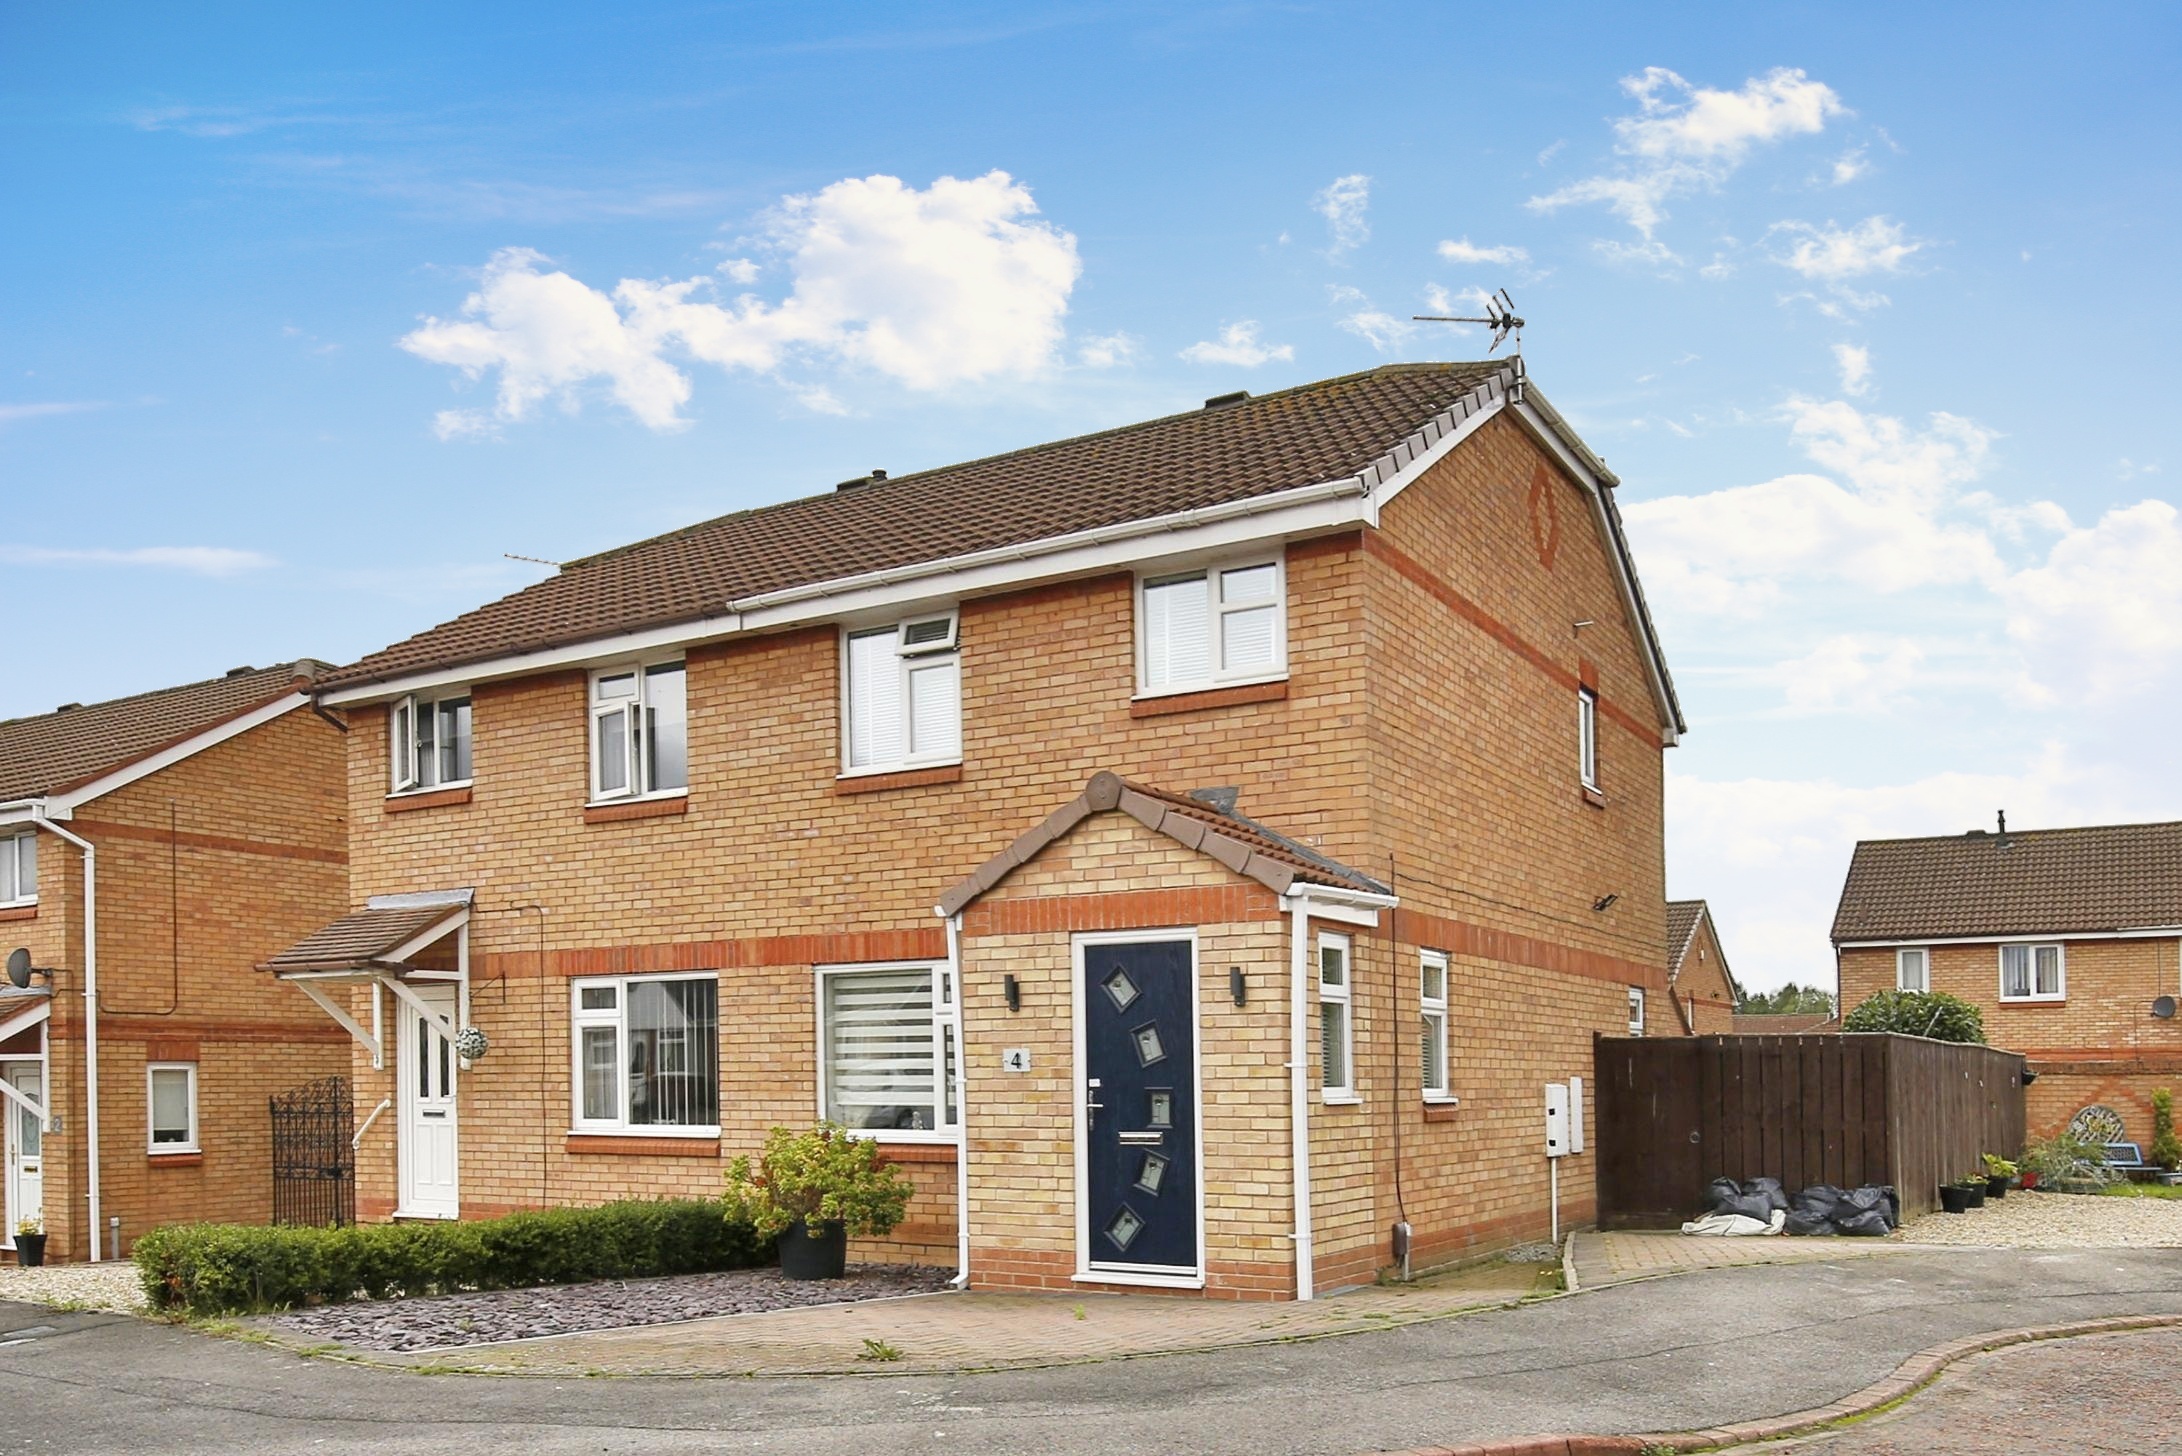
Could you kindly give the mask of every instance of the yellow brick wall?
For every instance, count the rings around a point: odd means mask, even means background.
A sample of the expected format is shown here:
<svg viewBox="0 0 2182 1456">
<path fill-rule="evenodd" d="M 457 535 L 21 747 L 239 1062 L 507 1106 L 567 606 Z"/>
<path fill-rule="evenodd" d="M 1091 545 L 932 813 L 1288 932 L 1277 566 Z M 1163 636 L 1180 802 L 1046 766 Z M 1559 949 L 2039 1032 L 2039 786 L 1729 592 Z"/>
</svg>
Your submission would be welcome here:
<svg viewBox="0 0 2182 1456">
<path fill-rule="evenodd" d="M 1735 998 L 1726 969 L 1727 964 L 1709 913 L 1699 925 L 1672 989 L 1692 1022 L 1691 1033 L 1698 1035 L 1732 1034 Z M 1682 1031 L 1680 1020 L 1661 1030 Z"/>
</svg>

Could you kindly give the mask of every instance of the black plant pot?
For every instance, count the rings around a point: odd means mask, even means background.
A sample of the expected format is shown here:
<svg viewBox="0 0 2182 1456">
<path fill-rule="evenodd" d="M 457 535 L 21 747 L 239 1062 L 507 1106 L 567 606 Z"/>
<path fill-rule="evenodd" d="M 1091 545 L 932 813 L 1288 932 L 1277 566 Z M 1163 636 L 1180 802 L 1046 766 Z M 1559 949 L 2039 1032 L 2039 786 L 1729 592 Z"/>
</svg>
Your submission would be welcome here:
<svg viewBox="0 0 2182 1456">
<path fill-rule="evenodd" d="M 1939 1190 L 1941 1205 L 1944 1212 L 1951 1214 L 1960 1214 L 1966 1212 L 1969 1206 L 1968 1200 L 1969 1190 L 1958 1185 L 1942 1185 Z"/>
<path fill-rule="evenodd" d="M 2008 1193 L 2009 1181 L 2008 1177 L 1995 1175 L 1987 1178 L 1985 1189 L 1985 1195 L 1991 1199 L 2004 1199 Z"/>
<path fill-rule="evenodd" d="M 814 1234 L 802 1220 L 798 1220 L 779 1236 L 777 1243 L 783 1277 L 796 1280 L 832 1280 L 844 1277 L 847 1239 L 845 1224 L 838 1220 L 824 1221 Z"/>
<path fill-rule="evenodd" d="M 1983 1208 L 1986 1199 L 1985 1188 L 1980 1184 L 1973 1184 L 1965 1187 L 1966 1203 L 1967 1207 L 1973 1209 Z"/>
<path fill-rule="evenodd" d="M 41 1232 L 33 1234 L 19 1233 L 16 1237 L 16 1248 L 19 1267 L 43 1267 L 48 1234 Z"/>
</svg>

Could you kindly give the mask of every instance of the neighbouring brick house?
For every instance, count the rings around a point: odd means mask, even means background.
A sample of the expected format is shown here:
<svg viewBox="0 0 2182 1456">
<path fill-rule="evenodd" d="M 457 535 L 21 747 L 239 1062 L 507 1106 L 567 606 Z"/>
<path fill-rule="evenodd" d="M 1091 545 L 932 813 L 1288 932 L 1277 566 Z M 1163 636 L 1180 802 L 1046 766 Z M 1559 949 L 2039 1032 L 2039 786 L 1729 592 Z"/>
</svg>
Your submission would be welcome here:
<svg viewBox="0 0 2182 1456">
<path fill-rule="evenodd" d="M 1691 1035 L 1727 1035 L 1739 1029 L 1734 1009 L 1740 997 L 1706 901 L 1699 899 L 1667 902 L 1668 986 L 1676 1021 L 1672 1030 Z"/>
<path fill-rule="evenodd" d="M 1980 1008 L 1989 1042 L 2025 1053 L 2037 1078 L 2028 1090 L 2028 1121 L 2033 1136 L 2057 1131 L 2087 1107 L 2106 1107 L 2120 1118 L 2129 1139 L 2150 1142 L 2150 1093 L 2159 1086 L 2182 1090 L 2182 1025 L 2173 1013 L 2182 985 L 2182 822 L 2024 831 L 2006 829 L 1996 832 L 1858 843 L 1833 926 L 1843 1014 L 1883 989 L 1933 990 L 1956 995 Z"/>
<path fill-rule="evenodd" d="M 306 661 L 0 723 L 0 956 L 21 948 L 35 970 L 22 988 L 0 980 L 0 1154 L 5 1156 L 5 1246 L 26 1217 L 44 1221 L 50 1260 L 109 1254 L 116 1218 L 123 1248 L 155 1224 L 193 1219 L 265 1222 L 270 1214 L 269 1096 L 347 1068 L 346 1040 L 299 994 L 266 985 L 255 964 L 348 903 L 342 732 L 311 709 L 310 675 L 323 665 Z M 95 980 L 95 1016 L 85 993 Z"/>
<path fill-rule="evenodd" d="M 1601 465 L 1512 363 L 1396 366 L 911 476 L 872 477 L 567 564 L 552 578 L 328 675 L 321 700 L 349 718 L 354 911 L 266 964 L 320 996 L 356 1036 L 360 1206 L 368 1216 L 460 1217 L 624 1195 L 711 1194 L 726 1158 L 822 1113 L 878 1140 L 918 1183 L 907 1224 L 872 1254 L 958 1265 L 981 1287 L 1186 1287 L 1231 1297 L 1289 1297 L 1371 1279 L 1405 1220 L 1421 1266 L 1548 1228 L 1544 1085 L 1589 1073 L 1592 1034 L 1624 1032 L 1633 998 L 1667 989 L 1661 751 L 1683 728 Z M 1563 1166 L 1563 1218 L 1590 1216 L 1589 1158 Z M 470 1027 L 490 1046 L 466 1064 L 451 1036 Z"/>
</svg>

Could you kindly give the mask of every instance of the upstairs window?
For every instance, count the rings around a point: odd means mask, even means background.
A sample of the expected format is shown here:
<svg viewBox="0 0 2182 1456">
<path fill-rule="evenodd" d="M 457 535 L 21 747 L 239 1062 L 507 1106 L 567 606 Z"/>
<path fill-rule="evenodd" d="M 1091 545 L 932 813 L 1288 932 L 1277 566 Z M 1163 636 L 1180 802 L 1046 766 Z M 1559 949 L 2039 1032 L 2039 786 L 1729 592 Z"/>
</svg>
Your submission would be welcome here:
<svg viewBox="0 0 2182 1456">
<path fill-rule="evenodd" d="M 958 762 L 961 756 L 961 722 L 958 620 L 953 612 L 913 619 L 881 628 L 848 631 L 844 638 L 844 752 L 848 772 L 867 772 Z"/>
<path fill-rule="evenodd" d="M 592 800 L 603 801 L 687 792 L 687 737 L 685 667 L 681 661 L 640 667 L 627 667 L 595 673 L 590 681 Z"/>
<path fill-rule="evenodd" d="M 2000 947 L 2000 991 L 2002 1001 L 2059 1001 L 2065 996 L 2065 969 L 2063 949 L 2059 944 L 2011 944 Z"/>
<path fill-rule="evenodd" d="M 1420 987 L 1421 1030 L 1420 1043 L 1421 1082 L 1423 1097 L 1429 1101 L 1450 1101 L 1448 1062 L 1448 988 L 1449 960 L 1444 952 L 1425 950 L 1421 956 Z"/>
<path fill-rule="evenodd" d="M 572 983 L 576 1129 L 580 1131 L 615 1132 L 676 1130 L 716 1134 L 719 1122 L 717 978 L 709 975 L 580 979 Z"/>
<path fill-rule="evenodd" d="M 1138 600 L 1140 690 L 1144 694 L 1167 694 L 1276 678 L 1286 671 L 1284 571 L 1279 559 L 1140 578 Z"/>
<path fill-rule="evenodd" d="M 1586 686 L 1578 691 L 1579 774 L 1582 787 L 1595 791 L 1599 790 L 1598 737 L 1598 700 L 1596 692 Z"/>
<path fill-rule="evenodd" d="M 1644 1035 L 1645 1027 L 1645 991 L 1643 987 L 1631 985 L 1627 988 L 1628 1010 L 1628 1034 L 1633 1037 L 1640 1037 Z"/>
<path fill-rule="evenodd" d="M 894 1138 L 909 1134 L 950 1134 L 959 1124 L 954 1093 L 958 1074 L 951 972 L 927 966 L 825 968 L 821 971 L 820 1094 L 822 1116 L 846 1129 Z"/>
<path fill-rule="evenodd" d="M 14 906 L 36 903 L 38 890 L 36 830 L 0 837 L 0 906 Z"/>
<path fill-rule="evenodd" d="M 1902 948 L 1897 951 L 1897 989 L 1907 992 L 1929 992 L 1929 951 L 1921 948 Z"/>
<path fill-rule="evenodd" d="M 396 794 L 466 784 L 471 781 L 472 707 L 469 695 L 433 699 L 410 696 L 395 705 L 390 715 L 392 787 Z"/>
<path fill-rule="evenodd" d="M 1346 936 L 1322 932 L 1318 941 L 1319 998 L 1321 1019 L 1321 1095 L 1327 1101 L 1347 1101 L 1356 1099 L 1353 1071 L 1353 990 L 1350 969 L 1350 942 Z"/>
</svg>

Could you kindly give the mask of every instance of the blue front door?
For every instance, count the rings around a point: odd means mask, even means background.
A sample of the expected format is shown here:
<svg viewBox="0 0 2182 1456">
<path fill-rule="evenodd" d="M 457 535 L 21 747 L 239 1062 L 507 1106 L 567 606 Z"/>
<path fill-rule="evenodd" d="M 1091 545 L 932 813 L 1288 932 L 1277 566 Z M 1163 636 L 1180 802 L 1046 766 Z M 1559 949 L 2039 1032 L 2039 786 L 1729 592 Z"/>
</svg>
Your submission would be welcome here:
<svg viewBox="0 0 2182 1456">
<path fill-rule="evenodd" d="M 1088 1265 L 1165 1274 L 1198 1272 L 1198 1192 L 1193 947 L 1184 940 L 1122 944 L 1087 944 L 1083 950 L 1085 1168 Z"/>
</svg>

